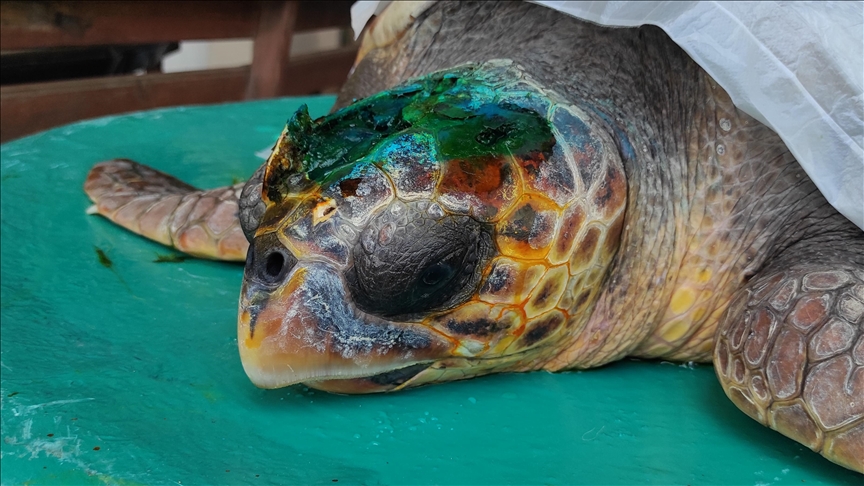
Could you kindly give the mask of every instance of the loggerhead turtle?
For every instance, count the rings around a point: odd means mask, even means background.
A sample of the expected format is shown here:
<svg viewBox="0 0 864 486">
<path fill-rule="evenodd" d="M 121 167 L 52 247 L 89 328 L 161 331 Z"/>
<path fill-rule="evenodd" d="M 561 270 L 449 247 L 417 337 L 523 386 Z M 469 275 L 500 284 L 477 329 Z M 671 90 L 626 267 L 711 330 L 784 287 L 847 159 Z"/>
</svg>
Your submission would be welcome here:
<svg viewBox="0 0 864 486">
<path fill-rule="evenodd" d="M 827 203 L 774 132 L 734 107 L 727 94 L 657 27 L 609 30 L 524 3 L 455 4 L 443 1 L 415 18 L 403 16 L 366 35 L 359 60 L 331 115 L 313 121 L 302 108 L 290 119 L 268 161 L 244 184 L 204 192 L 130 160 L 115 160 L 95 165 L 84 186 L 99 213 L 140 234 L 198 257 L 246 261 L 238 321 L 238 343 L 245 371 L 257 386 L 272 388 L 300 382 L 324 390 L 347 393 L 388 391 L 499 372 L 593 368 L 627 356 L 713 363 L 726 395 L 749 416 L 855 471 L 864 470 L 864 234 Z"/>
</svg>

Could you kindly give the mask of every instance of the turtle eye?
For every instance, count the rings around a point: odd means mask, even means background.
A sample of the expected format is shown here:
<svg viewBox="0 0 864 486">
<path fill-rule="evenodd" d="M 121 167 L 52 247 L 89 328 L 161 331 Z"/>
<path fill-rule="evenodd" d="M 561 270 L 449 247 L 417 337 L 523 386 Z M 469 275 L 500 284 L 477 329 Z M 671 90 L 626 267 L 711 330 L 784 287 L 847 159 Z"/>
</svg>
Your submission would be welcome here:
<svg viewBox="0 0 864 486">
<path fill-rule="evenodd" d="M 444 262 L 438 262 L 426 268 L 421 275 L 420 282 L 425 285 L 431 287 L 437 286 L 440 283 L 448 281 L 454 276 L 456 270 L 452 266 Z"/>
<path fill-rule="evenodd" d="M 484 265 L 488 262 L 494 247 L 491 241 L 491 228 L 467 216 L 444 215 L 439 211 L 429 211 L 429 202 L 419 201 L 410 203 L 394 202 L 399 208 L 388 208 L 378 213 L 363 231 L 360 240 L 352 249 L 353 265 L 346 271 L 346 283 L 358 308 L 368 313 L 388 318 L 411 318 L 430 312 L 451 308 L 467 300 L 476 291 Z"/>
</svg>

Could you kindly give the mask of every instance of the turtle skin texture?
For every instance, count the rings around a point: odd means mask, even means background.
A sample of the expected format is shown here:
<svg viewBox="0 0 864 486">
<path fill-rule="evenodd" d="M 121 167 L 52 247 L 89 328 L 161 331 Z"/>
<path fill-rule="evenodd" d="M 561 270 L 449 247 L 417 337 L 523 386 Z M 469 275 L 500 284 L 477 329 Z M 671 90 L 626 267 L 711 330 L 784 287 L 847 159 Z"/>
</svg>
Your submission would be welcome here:
<svg viewBox="0 0 864 486">
<path fill-rule="evenodd" d="M 727 94 L 658 28 L 606 29 L 528 3 L 440 3 L 426 10 L 389 41 L 364 50 L 331 115 L 313 121 L 302 108 L 290 120 L 267 162 L 243 185 L 202 191 L 127 159 L 96 164 L 84 185 L 98 212 L 132 231 L 199 257 L 247 261 L 238 316 L 238 342 L 245 371 L 256 385 L 271 388 L 302 382 L 319 389 L 347 393 L 390 391 L 500 372 L 594 368 L 627 356 L 713 363 L 727 396 L 747 415 L 848 468 L 864 473 L 864 233 L 830 207 L 775 133 L 735 107 Z"/>
</svg>

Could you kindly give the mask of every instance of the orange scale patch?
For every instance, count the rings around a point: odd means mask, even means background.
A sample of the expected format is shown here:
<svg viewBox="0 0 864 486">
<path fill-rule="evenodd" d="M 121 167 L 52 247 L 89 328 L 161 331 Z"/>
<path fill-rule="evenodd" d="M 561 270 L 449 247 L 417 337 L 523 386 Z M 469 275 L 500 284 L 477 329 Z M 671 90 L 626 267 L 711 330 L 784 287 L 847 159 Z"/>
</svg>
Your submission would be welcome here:
<svg viewBox="0 0 864 486">
<path fill-rule="evenodd" d="M 627 185 L 623 172 L 610 166 L 606 170 L 603 181 L 599 185 L 593 198 L 593 202 L 607 220 L 612 218 L 620 209 L 624 204 L 626 199 Z"/>
<path fill-rule="evenodd" d="M 557 307 L 570 313 L 572 312 L 578 297 L 581 295 L 582 290 L 582 286 L 584 279 L 584 275 L 576 275 L 570 277 L 567 282 L 565 290 L 557 305 Z"/>
<path fill-rule="evenodd" d="M 570 276 L 566 265 L 562 265 L 549 269 L 535 287 L 528 301 L 523 308 L 527 317 L 532 318 L 544 313 L 555 307 L 565 291 Z"/>
<path fill-rule="evenodd" d="M 584 285 L 588 287 L 596 288 L 602 285 L 602 282 L 607 273 L 604 267 L 595 264 L 595 265 L 589 268 L 584 281 Z"/>
<path fill-rule="evenodd" d="M 574 316 L 585 312 L 591 302 L 592 302 L 598 291 L 597 289 L 590 287 L 583 287 L 579 294 L 575 296 L 571 306 L 568 308 L 568 312 L 572 313 Z"/>
<path fill-rule="evenodd" d="M 506 324 L 508 332 L 499 336 L 495 342 L 490 342 L 490 350 L 497 355 L 501 355 L 514 341 L 524 333 L 524 327 L 525 319 L 524 315 L 518 308 L 508 307 L 503 307 L 498 316 L 498 320 Z M 497 309 L 502 306 L 498 306 Z"/>
<path fill-rule="evenodd" d="M 469 302 L 446 314 L 437 316 L 428 321 L 426 325 L 445 332 L 448 336 L 459 337 L 471 336 L 478 337 L 486 337 L 496 333 L 503 329 L 499 323 L 491 316 L 494 305 L 482 302 Z"/>
<path fill-rule="evenodd" d="M 607 258 L 611 258 L 616 253 L 620 243 L 620 236 L 623 229 L 624 219 L 624 214 L 622 211 L 608 227 L 603 246 L 603 250 Z"/>
<path fill-rule="evenodd" d="M 525 301 L 548 269 L 544 264 L 517 261 L 504 257 L 499 257 L 492 263 L 490 273 L 485 277 L 479 293 L 479 300 L 495 304 L 519 304 Z"/>
<path fill-rule="evenodd" d="M 576 180 L 572 169 L 563 152 L 562 144 L 556 144 L 550 154 L 534 151 L 522 157 L 515 157 L 514 159 L 522 172 L 526 190 L 546 195 L 563 207 L 573 199 L 576 189 Z"/>
<path fill-rule="evenodd" d="M 452 160 L 444 164 L 438 189 L 439 194 L 438 201 L 444 207 L 455 214 L 469 214 L 482 221 L 494 221 L 502 214 L 508 210 L 521 193 L 521 189 L 511 163 L 506 157 L 475 157 L 470 159 Z"/>
<path fill-rule="evenodd" d="M 602 236 L 602 230 L 597 226 L 591 226 L 584 232 L 572 253 L 571 257 L 569 261 L 569 266 L 571 275 L 575 275 L 584 271 L 593 264 L 596 251 L 600 243 Z"/>
<path fill-rule="evenodd" d="M 500 252 L 505 255 L 523 259 L 541 259 L 545 258 L 551 247 L 556 231 L 557 222 L 560 215 L 560 210 L 556 204 L 544 196 L 533 194 L 525 194 L 519 201 L 512 211 L 505 216 L 496 226 L 496 239 Z"/>
<path fill-rule="evenodd" d="M 425 325 L 440 331 L 459 342 L 456 354 L 467 356 L 475 356 L 486 351 L 493 345 L 497 344 L 501 338 L 509 336 L 511 331 L 521 325 L 521 314 L 504 307 L 475 301 L 467 303 L 446 314 L 434 317 L 425 322 Z"/>
<path fill-rule="evenodd" d="M 562 264 L 569 260 L 576 238 L 586 219 L 585 212 L 578 202 L 566 209 L 562 222 L 555 237 L 554 242 L 546 259 L 554 265 Z"/>
<path fill-rule="evenodd" d="M 538 345 L 547 340 L 559 330 L 566 321 L 566 316 L 560 310 L 553 310 L 528 321 L 525 327 L 525 331 L 515 343 L 517 350 L 530 348 Z"/>
</svg>

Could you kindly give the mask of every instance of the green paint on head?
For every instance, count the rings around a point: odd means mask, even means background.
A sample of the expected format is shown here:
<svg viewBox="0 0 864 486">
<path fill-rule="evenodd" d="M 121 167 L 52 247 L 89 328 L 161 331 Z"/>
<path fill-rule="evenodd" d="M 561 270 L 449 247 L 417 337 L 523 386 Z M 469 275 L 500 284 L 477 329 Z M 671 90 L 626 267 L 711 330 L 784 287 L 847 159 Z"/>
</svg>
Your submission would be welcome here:
<svg viewBox="0 0 864 486">
<path fill-rule="evenodd" d="M 301 107 L 288 122 L 285 132 L 290 143 L 286 155 L 290 163 L 290 169 L 273 171 L 273 180 L 267 181 L 269 187 L 284 194 L 291 191 L 281 187 L 287 170 L 305 172 L 309 180 L 323 185 L 339 179 L 352 171 L 358 164 L 375 163 L 377 149 L 404 137 L 433 137 L 437 144 L 438 162 L 456 159 L 471 159 L 490 156 L 523 155 L 533 152 L 550 152 L 556 142 L 549 123 L 543 115 L 498 96 L 500 89 L 493 87 L 489 81 L 501 83 L 502 72 L 489 73 L 475 67 L 463 67 L 429 75 L 402 86 L 374 95 L 332 114 L 312 121 L 305 106 Z"/>
</svg>

